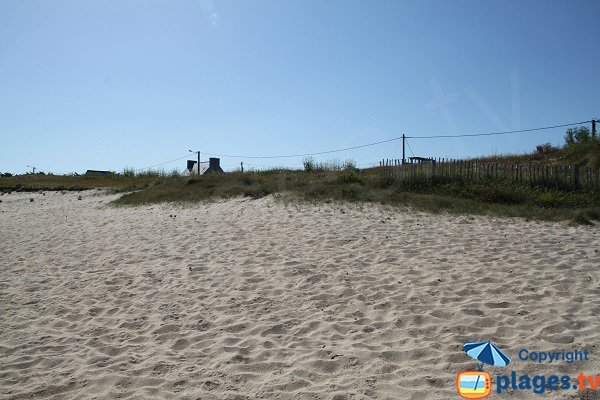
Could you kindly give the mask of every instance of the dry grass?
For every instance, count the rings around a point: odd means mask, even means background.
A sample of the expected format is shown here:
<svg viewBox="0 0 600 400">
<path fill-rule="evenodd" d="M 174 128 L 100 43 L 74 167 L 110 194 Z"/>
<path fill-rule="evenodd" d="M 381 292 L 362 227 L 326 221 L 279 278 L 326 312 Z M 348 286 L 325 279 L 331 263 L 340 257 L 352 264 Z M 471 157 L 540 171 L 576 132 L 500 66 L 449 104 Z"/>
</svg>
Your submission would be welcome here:
<svg viewBox="0 0 600 400">
<path fill-rule="evenodd" d="M 280 169 L 260 172 L 232 173 L 186 177 L 156 173 L 112 175 L 99 177 L 79 176 L 28 175 L 0 178 L 0 191 L 79 190 L 98 188 L 107 188 L 125 194 L 114 203 L 118 205 L 135 205 L 162 202 L 194 202 L 239 196 L 257 198 L 272 194 L 283 193 L 301 201 L 335 201 L 372 202 L 394 205 L 403 205 L 432 212 L 471 213 L 521 217 L 548 220 L 571 220 L 581 224 L 600 219 L 600 195 L 597 191 L 575 190 L 564 188 L 550 188 L 528 184 L 520 184 L 497 181 L 473 182 L 445 178 L 401 180 L 397 178 L 382 176 L 378 168 L 359 170 L 350 165 L 343 169 L 331 171 L 318 169 L 311 172 Z M 592 160 L 595 153 L 589 151 L 587 158 Z"/>
</svg>

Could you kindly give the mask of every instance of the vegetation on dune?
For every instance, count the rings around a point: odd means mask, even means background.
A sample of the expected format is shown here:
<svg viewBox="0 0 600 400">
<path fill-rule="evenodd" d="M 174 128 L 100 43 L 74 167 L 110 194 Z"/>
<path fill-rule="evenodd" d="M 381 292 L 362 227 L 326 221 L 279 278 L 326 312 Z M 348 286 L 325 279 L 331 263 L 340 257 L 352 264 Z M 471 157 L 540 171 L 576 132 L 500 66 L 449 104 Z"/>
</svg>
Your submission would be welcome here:
<svg viewBox="0 0 600 400">
<path fill-rule="evenodd" d="M 441 179 L 430 179 L 403 181 L 381 176 L 377 170 L 365 170 L 312 172 L 281 170 L 247 173 L 236 173 L 188 178 L 170 179 L 140 191 L 126 194 L 114 202 L 120 205 L 135 205 L 160 202 L 195 202 L 218 198 L 244 196 L 256 199 L 270 194 L 283 193 L 303 201 L 335 201 L 372 202 L 394 205 L 402 205 L 433 212 L 472 213 L 522 217 L 549 220 L 560 220 L 571 219 L 581 223 L 600 219 L 600 193 L 584 191 L 570 191 L 552 190 L 524 185 L 518 186 L 497 182 L 492 184 L 452 181 Z"/>
<path fill-rule="evenodd" d="M 6 192 L 16 190 L 78 190 L 94 188 L 109 188 L 114 192 L 127 192 L 114 202 L 118 205 L 135 205 L 162 202 L 195 202 L 221 198 L 244 196 L 255 199 L 271 194 L 284 194 L 302 201 L 335 201 L 374 202 L 384 204 L 408 206 L 433 212 L 471 213 L 521 217 L 548 220 L 570 220 L 585 224 L 600 219 L 600 192 L 596 190 L 545 186 L 536 182 L 520 183 L 489 179 L 481 181 L 472 181 L 441 176 L 403 179 L 383 174 L 379 167 L 359 171 L 353 161 L 334 161 L 319 163 L 308 157 L 304 162 L 304 170 L 275 169 L 266 171 L 240 172 L 184 177 L 177 172 L 151 171 L 137 173 L 132 169 L 126 169 L 123 174 L 113 174 L 105 176 L 62 176 L 35 174 L 16 176 L 3 176 L 0 180 L 0 190 Z M 506 162 L 574 163 L 600 168 L 600 141 L 584 130 L 567 130 L 566 145 L 561 149 L 547 144 L 539 146 L 534 153 L 520 156 L 504 156 L 496 159 Z"/>
<path fill-rule="evenodd" d="M 105 176 L 63 175 L 26 174 L 0 178 L 0 190 L 4 192 L 15 191 L 63 190 L 69 191 L 76 190 L 82 190 L 98 188 L 109 188 L 120 191 L 135 190 L 147 187 L 158 179 L 157 177 L 110 175 Z"/>
<path fill-rule="evenodd" d="M 176 168 L 171 171 L 159 170 L 146 170 L 137 172 L 132 168 L 125 168 L 123 173 L 111 173 L 104 175 L 84 175 L 75 174 L 61 175 L 47 174 L 42 172 L 34 173 L 29 173 L 22 175 L 13 175 L 9 173 L 0 174 L 0 192 L 21 191 L 58 190 L 71 191 L 75 191 L 98 188 L 103 188 L 110 189 L 114 192 L 124 192 L 138 190 L 163 183 L 170 178 L 176 178 L 182 176 Z"/>
<path fill-rule="evenodd" d="M 534 152 L 528 154 L 514 155 L 501 155 L 479 158 L 482 160 L 489 160 L 509 162 L 528 162 L 549 165 L 555 164 L 588 166 L 594 168 L 600 168 L 600 138 L 593 135 L 587 127 L 569 128 L 565 134 L 565 143 L 563 147 L 554 146 L 549 143 L 542 144 L 537 146 Z"/>
</svg>

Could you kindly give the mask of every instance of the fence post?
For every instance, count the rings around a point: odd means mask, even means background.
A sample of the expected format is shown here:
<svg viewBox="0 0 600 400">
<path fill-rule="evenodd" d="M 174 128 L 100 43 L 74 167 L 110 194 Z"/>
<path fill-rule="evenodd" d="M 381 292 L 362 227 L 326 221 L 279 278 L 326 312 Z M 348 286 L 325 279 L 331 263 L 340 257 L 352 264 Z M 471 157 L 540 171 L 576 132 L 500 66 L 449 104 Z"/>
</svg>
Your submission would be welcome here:
<svg viewBox="0 0 600 400">
<path fill-rule="evenodd" d="M 575 188 L 579 188 L 579 171 L 579 165 L 577 164 L 573 166 L 573 183 Z"/>
<path fill-rule="evenodd" d="M 473 161 L 469 161 L 468 170 L 468 180 L 472 181 L 473 179 L 474 181 L 474 176 L 475 168 L 474 170 L 475 162 Z"/>
<path fill-rule="evenodd" d="M 460 180 L 461 174 L 461 166 L 458 160 L 454 159 L 454 163 L 453 161 L 454 167 L 454 178 L 458 177 Z"/>
</svg>

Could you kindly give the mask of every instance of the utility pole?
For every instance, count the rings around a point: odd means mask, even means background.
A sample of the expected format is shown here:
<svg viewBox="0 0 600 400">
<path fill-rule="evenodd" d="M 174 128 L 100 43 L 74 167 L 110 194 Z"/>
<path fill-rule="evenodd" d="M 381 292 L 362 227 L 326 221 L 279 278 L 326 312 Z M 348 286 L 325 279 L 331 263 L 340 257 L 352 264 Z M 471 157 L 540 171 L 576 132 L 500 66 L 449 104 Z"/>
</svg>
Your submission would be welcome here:
<svg viewBox="0 0 600 400">
<path fill-rule="evenodd" d="M 402 164 L 405 164 L 405 140 L 406 138 L 404 133 L 402 136 Z"/>
<path fill-rule="evenodd" d="M 198 176 L 202 175 L 201 174 L 200 169 L 200 151 L 195 151 L 189 150 L 189 152 L 193 153 L 197 153 L 197 160 Z"/>
<path fill-rule="evenodd" d="M 593 119 L 592 122 L 592 138 L 595 138 L 596 136 L 596 123 L 597 121 Z"/>
<path fill-rule="evenodd" d="M 241 161 L 241 172 L 243 173 L 244 172 L 243 161 Z"/>
</svg>

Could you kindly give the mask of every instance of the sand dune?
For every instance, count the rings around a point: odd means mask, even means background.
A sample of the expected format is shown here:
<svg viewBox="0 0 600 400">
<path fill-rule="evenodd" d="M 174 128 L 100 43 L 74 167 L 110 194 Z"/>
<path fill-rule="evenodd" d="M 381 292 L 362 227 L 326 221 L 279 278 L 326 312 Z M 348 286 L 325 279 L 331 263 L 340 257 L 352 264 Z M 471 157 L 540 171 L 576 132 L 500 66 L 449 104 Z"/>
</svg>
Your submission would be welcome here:
<svg viewBox="0 0 600 400">
<path fill-rule="evenodd" d="M 600 374 L 600 295 L 600 234 L 598 228 L 500 218 L 438 215 L 371 205 L 309 204 L 288 203 L 270 197 L 257 200 L 239 199 L 187 206 L 159 205 L 120 209 L 107 204 L 116 197 L 92 191 L 79 193 L 9 194 L 0 199 L 0 399 L 50 398 L 55 399 L 456 399 L 455 375 L 476 365 L 461 349 L 465 341 L 492 340 L 514 359 L 509 368 L 521 374 Z M 591 361 L 551 365 L 520 361 L 516 353 L 522 348 L 550 351 L 585 347 L 591 350 Z M 548 391 L 543 395 L 511 390 L 504 396 L 493 395 L 489 398 L 579 398 L 576 391 Z M 487 371 L 501 374 L 505 369 L 489 367 Z"/>
</svg>

